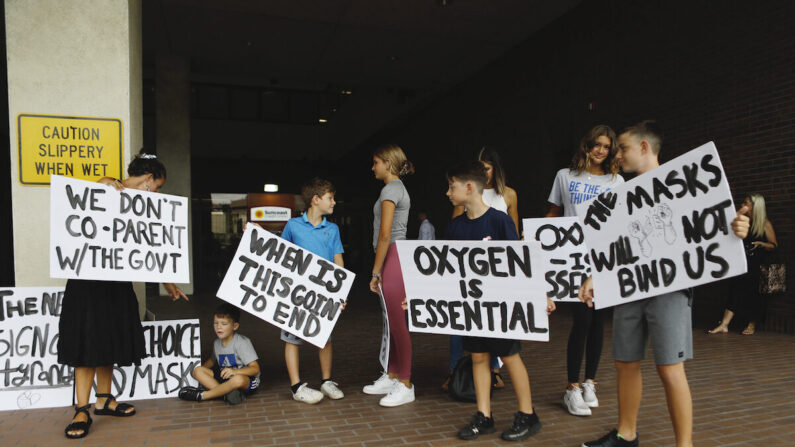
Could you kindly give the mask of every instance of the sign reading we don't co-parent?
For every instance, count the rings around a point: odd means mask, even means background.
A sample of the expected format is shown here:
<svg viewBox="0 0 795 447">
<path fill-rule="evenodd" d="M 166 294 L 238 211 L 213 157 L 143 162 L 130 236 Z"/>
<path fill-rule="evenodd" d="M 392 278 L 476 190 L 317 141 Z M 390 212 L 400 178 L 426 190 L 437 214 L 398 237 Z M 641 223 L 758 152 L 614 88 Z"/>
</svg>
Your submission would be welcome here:
<svg viewBox="0 0 795 447">
<path fill-rule="evenodd" d="M 548 320 L 546 312 L 546 290 L 543 278 L 543 255 L 538 243 L 515 241 L 397 241 L 397 248 L 407 297 L 410 330 L 416 332 L 527 340 L 549 341 Z"/>
<path fill-rule="evenodd" d="M 126 189 L 120 191 L 106 185 L 53 175 L 51 187 L 50 276 L 56 278 L 188 283 L 189 277 L 187 217 L 187 199 L 183 197 Z"/>
<path fill-rule="evenodd" d="M 355 276 L 352 272 L 338 266 L 334 263 L 285 240 L 255 225 L 248 224 L 231 264 L 217 293 L 218 297 L 318 347 L 324 347 L 339 317 Z"/>
<path fill-rule="evenodd" d="M 74 380 L 74 368 L 58 363 L 59 323 L 65 289 L 58 287 L 24 287 L 20 288 L 0 288 L 0 411 L 67 406 L 71 404 Z M 174 397 L 182 386 L 197 385 L 190 372 L 201 363 L 199 320 L 143 322 L 143 331 L 146 355 L 139 366 L 114 367 L 112 382 L 112 394 L 127 400 Z"/>
<path fill-rule="evenodd" d="M 594 282 L 594 303 L 597 308 L 603 308 L 683 289 L 745 273 L 747 268 L 742 241 L 733 234 L 730 224 L 736 215 L 729 186 L 715 146 L 710 142 L 670 161 L 603 194 L 577 210 L 590 252 Z"/>
</svg>

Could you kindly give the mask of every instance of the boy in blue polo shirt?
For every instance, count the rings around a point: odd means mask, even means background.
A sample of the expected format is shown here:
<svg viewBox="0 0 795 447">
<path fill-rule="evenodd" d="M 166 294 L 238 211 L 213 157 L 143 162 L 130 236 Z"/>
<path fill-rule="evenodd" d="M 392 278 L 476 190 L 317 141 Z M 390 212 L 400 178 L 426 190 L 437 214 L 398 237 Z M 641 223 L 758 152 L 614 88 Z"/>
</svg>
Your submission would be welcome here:
<svg viewBox="0 0 795 447">
<path fill-rule="evenodd" d="M 339 229 L 337 225 L 326 220 L 325 215 L 333 214 L 335 189 L 330 181 L 314 178 L 303 185 L 301 194 L 307 209 L 304 215 L 290 219 L 282 232 L 281 237 L 342 267 L 344 266 L 342 254 L 344 250 L 341 242 Z M 331 381 L 332 355 L 332 342 L 328 342 L 325 347 L 319 350 L 319 360 L 321 368 L 321 382 L 320 391 L 309 387 L 307 383 L 301 381 L 299 373 L 299 346 L 304 342 L 294 335 L 282 330 L 281 338 L 285 343 L 285 360 L 290 380 L 293 398 L 298 401 L 313 404 L 322 400 L 324 395 L 336 400 L 345 397 L 335 381 Z"/>
</svg>

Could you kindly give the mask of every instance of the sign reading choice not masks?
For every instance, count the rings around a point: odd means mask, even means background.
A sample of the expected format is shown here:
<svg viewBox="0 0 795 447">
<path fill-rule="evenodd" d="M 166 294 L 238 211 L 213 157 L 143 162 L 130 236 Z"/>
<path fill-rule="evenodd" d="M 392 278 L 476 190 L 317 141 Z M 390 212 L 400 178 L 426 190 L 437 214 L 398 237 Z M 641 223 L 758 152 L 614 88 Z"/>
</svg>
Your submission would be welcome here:
<svg viewBox="0 0 795 447">
<path fill-rule="evenodd" d="M 549 341 L 548 319 L 546 312 L 546 290 L 543 278 L 543 253 L 538 243 L 517 241 L 397 241 L 397 248 L 407 297 L 410 330 L 416 332 L 541 341 Z"/>
<path fill-rule="evenodd" d="M 56 287 L 31 287 L 27 288 L 0 288 L 0 411 L 5 410 L 58 407 L 71 405 L 74 376 L 73 368 L 58 363 L 59 322 L 64 289 Z M 120 399 L 129 400 L 175 397 L 180 387 L 197 384 L 190 374 L 200 363 L 199 320 L 143 322 L 146 356 L 139 366 L 115 367 L 112 382 L 112 393 Z"/>
<path fill-rule="evenodd" d="M 337 321 L 354 279 L 354 274 L 321 257 L 254 225 L 249 224 L 246 228 L 232 262 L 217 293 L 218 297 L 320 348 L 325 346 Z"/>
<path fill-rule="evenodd" d="M 187 216 L 187 198 L 177 196 L 127 189 L 120 191 L 103 184 L 58 176 L 51 177 L 50 274 L 53 278 L 189 283 L 189 270 Z"/>
<path fill-rule="evenodd" d="M 604 308 L 683 289 L 746 273 L 747 268 L 742 241 L 733 234 L 730 224 L 736 215 L 729 186 L 714 143 L 710 142 L 680 156 L 597 197 L 592 201 L 578 208 L 578 213 L 590 254 L 594 283 L 594 303 L 597 308 Z"/>
</svg>

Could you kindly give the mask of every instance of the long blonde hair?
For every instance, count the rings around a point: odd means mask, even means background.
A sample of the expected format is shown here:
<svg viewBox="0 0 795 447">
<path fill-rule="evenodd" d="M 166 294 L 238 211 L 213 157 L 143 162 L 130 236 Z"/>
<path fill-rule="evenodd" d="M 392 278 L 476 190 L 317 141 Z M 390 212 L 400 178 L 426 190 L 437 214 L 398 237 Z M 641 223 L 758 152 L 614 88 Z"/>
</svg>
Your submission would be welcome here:
<svg viewBox="0 0 795 447">
<path fill-rule="evenodd" d="M 374 152 L 373 155 L 383 160 L 389 164 L 390 173 L 399 177 L 403 177 L 414 173 L 414 166 L 407 158 L 401 147 L 393 144 L 389 144 L 378 147 Z"/>
<path fill-rule="evenodd" d="M 751 219 L 751 224 L 750 233 L 755 237 L 762 237 L 765 233 L 765 226 L 767 219 L 765 200 L 761 194 L 752 193 L 747 195 L 753 205 L 753 209 Z"/>
<path fill-rule="evenodd" d="M 605 136 L 610 140 L 610 148 L 608 156 L 602 164 L 602 167 L 606 174 L 611 174 L 613 177 L 619 173 L 619 163 L 616 154 L 617 150 L 616 135 L 612 128 L 606 125 L 597 125 L 589 130 L 587 134 L 581 139 L 579 148 L 574 155 L 570 167 L 570 171 L 577 175 L 587 172 L 590 168 L 591 162 L 588 154 L 595 145 L 598 137 Z"/>
</svg>

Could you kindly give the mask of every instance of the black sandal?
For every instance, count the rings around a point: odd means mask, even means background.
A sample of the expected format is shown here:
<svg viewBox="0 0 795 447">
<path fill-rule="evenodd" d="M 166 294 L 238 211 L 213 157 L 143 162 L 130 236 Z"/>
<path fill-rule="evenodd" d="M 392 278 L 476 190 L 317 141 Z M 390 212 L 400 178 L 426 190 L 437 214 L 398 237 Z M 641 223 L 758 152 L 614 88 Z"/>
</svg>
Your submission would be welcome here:
<svg viewBox="0 0 795 447">
<path fill-rule="evenodd" d="M 90 427 L 92 423 L 92 419 L 89 413 L 90 404 L 80 407 L 76 408 L 75 414 L 73 418 L 76 417 L 80 413 L 85 413 L 88 419 L 87 421 L 72 422 L 66 427 L 64 432 L 67 438 L 72 439 L 77 439 L 82 438 L 88 435 Z M 71 431 L 77 431 L 82 429 L 82 433 L 75 435 L 68 433 Z"/>
<path fill-rule="evenodd" d="M 96 415 L 109 415 L 119 417 L 127 417 L 135 415 L 136 411 L 135 409 L 127 413 L 126 410 L 133 407 L 132 405 L 124 403 L 117 403 L 116 408 L 112 410 L 108 408 L 111 401 L 115 401 L 115 397 L 111 394 L 96 394 L 96 398 L 106 398 L 105 404 L 102 409 L 96 408 L 95 406 L 94 413 Z"/>
</svg>

